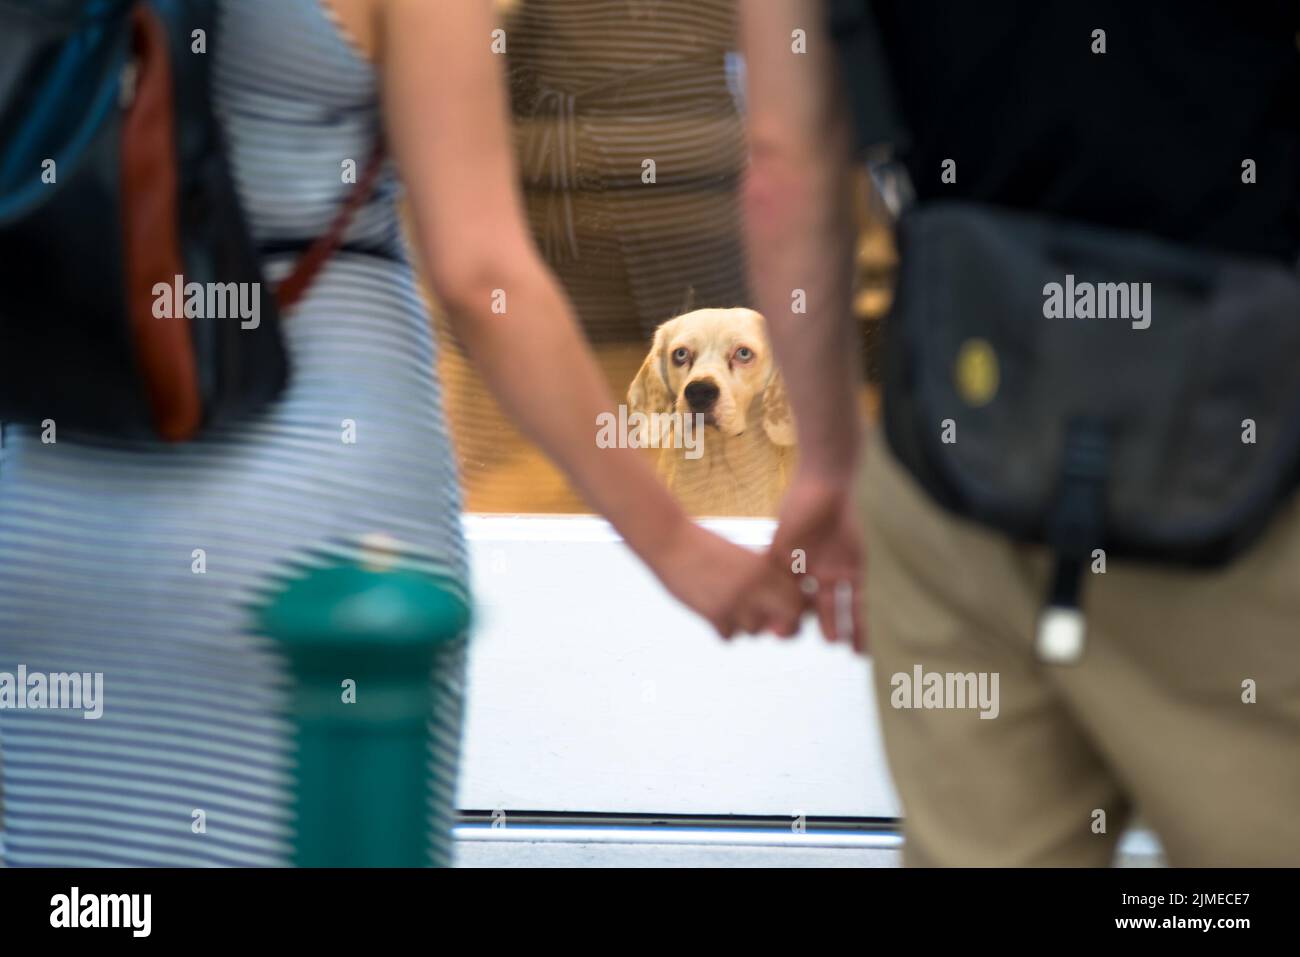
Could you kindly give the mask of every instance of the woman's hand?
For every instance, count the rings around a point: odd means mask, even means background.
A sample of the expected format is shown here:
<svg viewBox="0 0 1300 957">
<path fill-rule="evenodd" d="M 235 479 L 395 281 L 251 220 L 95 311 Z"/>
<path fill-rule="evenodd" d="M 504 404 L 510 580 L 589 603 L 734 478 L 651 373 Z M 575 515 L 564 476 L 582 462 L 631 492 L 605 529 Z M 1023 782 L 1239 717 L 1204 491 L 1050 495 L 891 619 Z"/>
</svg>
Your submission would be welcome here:
<svg viewBox="0 0 1300 957">
<path fill-rule="evenodd" d="M 791 576 L 781 567 L 767 557 L 734 544 L 683 518 L 680 528 L 657 552 L 646 556 L 648 564 L 672 594 L 707 620 L 726 639 L 737 632 L 752 633 L 769 630 L 784 638 L 796 634 L 804 604 L 803 596 Z"/>
</svg>

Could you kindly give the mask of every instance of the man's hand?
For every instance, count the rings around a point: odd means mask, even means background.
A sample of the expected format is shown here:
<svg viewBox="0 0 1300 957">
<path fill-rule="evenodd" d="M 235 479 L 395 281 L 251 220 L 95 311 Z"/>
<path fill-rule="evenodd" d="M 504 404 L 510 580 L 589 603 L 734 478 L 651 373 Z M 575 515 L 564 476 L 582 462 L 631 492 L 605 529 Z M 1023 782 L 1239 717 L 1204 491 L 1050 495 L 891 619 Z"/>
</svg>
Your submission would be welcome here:
<svg viewBox="0 0 1300 957">
<path fill-rule="evenodd" d="M 796 477 L 783 502 L 772 547 L 772 559 L 791 567 L 801 552 L 805 563 L 804 590 L 816 612 L 823 633 L 828 640 L 850 642 L 858 653 L 866 653 L 866 635 L 862 610 L 862 586 L 865 563 L 865 552 L 850 480 L 825 480 L 804 474 Z"/>
<path fill-rule="evenodd" d="M 800 465 L 782 508 L 770 558 L 790 569 L 799 548 L 807 562 L 803 581 L 827 639 L 849 641 L 860 651 L 866 649 L 859 602 L 863 552 L 851 491 L 860 445 L 861 344 L 850 306 L 855 228 L 851 205 L 852 134 L 838 86 L 833 49 L 820 0 L 741 0 L 740 34 L 747 65 L 748 125 L 751 159 L 742 194 L 751 276 L 760 311 L 764 313 L 795 419 Z M 795 52 L 789 39 L 796 28 L 806 33 L 806 52 Z"/>
</svg>

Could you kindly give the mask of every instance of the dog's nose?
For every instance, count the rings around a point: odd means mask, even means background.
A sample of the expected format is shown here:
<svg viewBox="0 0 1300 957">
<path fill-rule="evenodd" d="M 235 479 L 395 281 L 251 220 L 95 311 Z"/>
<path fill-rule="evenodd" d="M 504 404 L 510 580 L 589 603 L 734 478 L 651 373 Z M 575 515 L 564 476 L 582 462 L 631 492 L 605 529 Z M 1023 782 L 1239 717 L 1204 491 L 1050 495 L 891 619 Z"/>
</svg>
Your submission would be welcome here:
<svg viewBox="0 0 1300 957">
<path fill-rule="evenodd" d="M 720 394 L 720 390 L 717 384 L 711 379 L 703 379 L 693 381 L 687 384 L 684 390 L 684 396 L 692 412 L 699 413 L 706 413 L 714 406 Z"/>
</svg>

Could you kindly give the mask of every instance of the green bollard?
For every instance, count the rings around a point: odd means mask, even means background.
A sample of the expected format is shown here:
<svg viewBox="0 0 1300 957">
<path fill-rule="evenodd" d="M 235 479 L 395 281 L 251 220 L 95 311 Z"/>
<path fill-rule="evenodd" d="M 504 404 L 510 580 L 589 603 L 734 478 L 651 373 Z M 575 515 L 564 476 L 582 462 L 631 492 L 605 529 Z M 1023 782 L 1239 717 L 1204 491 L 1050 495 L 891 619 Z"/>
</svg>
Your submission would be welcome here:
<svg viewBox="0 0 1300 957">
<path fill-rule="evenodd" d="M 470 621 L 470 611 L 456 585 L 422 572 L 347 564 L 317 569 L 286 583 L 258 612 L 261 633 L 278 641 L 295 677 L 293 701 L 297 749 L 295 866 L 305 867 L 421 867 L 429 864 L 431 818 L 450 823 L 454 808 L 430 808 L 431 747 L 429 722 L 434 710 L 434 667 L 460 668 L 460 649 Z M 456 767 L 436 769 L 439 775 L 454 780 Z M 353 681 L 354 701 L 347 701 L 347 680 Z"/>
</svg>

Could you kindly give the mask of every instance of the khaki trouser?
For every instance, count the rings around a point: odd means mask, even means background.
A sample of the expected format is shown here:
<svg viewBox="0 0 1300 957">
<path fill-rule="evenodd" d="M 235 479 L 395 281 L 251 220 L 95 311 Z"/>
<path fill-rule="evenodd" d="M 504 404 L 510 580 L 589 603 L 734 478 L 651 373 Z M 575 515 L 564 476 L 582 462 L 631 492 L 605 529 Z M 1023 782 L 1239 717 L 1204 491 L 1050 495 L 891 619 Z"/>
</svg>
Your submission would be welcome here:
<svg viewBox="0 0 1300 957">
<path fill-rule="evenodd" d="M 1032 638 L 1049 576 L 1048 555 L 948 514 L 932 502 L 877 438 L 873 436 L 861 488 L 867 535 L 867 621 L 886 752 L 903 807 L 906 863 L 913 865 L 1106 865 L 1134 811 L 1158 834 L 1171 865 L 1300 865 L 1300 499 L 1292 499 L 1253 549 L 1222 571 L 1186 571 L 1110 561 L 1105 574 L 1090 574 L 1083 593 L 1089 635 L 1083 658 L 1074 665 L 1041 665 L 1032 653 Z M 977 710 L 895 708 L 896 673 L 912 675 L 918 663 L 926 673 L 998 672 L 998 717 L 982 720 Z M 1252 682 L 1257 700 L 1246 704 Z"/>
</svg>

